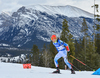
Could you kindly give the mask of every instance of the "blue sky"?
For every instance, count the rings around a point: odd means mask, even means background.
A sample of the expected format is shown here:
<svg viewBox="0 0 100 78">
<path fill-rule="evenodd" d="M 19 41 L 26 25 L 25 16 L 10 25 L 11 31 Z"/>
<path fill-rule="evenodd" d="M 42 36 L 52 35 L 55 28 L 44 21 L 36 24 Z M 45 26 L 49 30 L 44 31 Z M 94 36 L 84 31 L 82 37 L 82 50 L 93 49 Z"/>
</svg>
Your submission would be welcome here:
<svg viewBox="0 0 100 78">
<path fill-rule="evenodd" d="M 15 11 L 22 6 L 29 5 L 38 5 L 36 4 L 45 5 L 62 6 L 69 5 L 74 6 L 80 8 L 91 13 L 93 13 L 94 9 L 90 7 L 93 5 L 94 5 L 94 0 L 0 0 L 0 13 L 4 11 Z M 99 4 L 99 12 L 100 10 L 100 0 L 95 0 L 95 3 L 98 4 Z"/>
</svg>

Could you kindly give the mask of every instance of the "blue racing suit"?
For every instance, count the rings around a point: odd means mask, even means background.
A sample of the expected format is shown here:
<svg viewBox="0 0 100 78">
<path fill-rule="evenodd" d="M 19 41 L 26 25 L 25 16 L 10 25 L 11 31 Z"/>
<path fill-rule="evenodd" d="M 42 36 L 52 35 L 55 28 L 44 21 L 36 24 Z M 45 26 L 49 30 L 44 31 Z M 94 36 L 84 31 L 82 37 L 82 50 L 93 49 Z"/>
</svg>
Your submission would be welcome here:
<svg viewBox="0 0 100 78">
<path fill-rule="evenodd" d="M 53 43 L 53 44 L 56 48 L 58 52 L 55 57 L 54 60 L 55 66 L 58 67 L 58 59 L 62 57 L 64 58 L 64 61 L 69 68 L 71 69 L 71 65 L 70 64 L 66 58 L 67 58 L 67 51 L 65 47 L 68 47 L 68 44 L 63 42 L 64 41 L 62 41 L 58 39 L 57 42 Z"/>
</svg>

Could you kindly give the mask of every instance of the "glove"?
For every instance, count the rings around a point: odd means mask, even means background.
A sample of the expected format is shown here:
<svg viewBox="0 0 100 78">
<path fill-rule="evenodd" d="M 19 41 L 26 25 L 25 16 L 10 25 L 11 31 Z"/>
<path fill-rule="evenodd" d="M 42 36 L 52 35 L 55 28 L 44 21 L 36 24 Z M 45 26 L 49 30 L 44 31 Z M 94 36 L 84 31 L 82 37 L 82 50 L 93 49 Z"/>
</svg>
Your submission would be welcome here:
<svg viewBox="0 0 100 78">
<path fill-rule="evenodd" d="M 68 46 L 66 46 L 67 51 L 69 52 L 70 51 Z"/>
</svg>

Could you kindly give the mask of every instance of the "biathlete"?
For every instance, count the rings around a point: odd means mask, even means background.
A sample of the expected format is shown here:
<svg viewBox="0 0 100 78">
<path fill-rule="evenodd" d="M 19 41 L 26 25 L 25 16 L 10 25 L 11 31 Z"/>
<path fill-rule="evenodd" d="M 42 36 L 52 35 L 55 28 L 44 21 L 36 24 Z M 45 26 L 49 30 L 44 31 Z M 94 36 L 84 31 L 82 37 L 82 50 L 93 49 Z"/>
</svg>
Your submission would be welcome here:
<svg viewBox="0 0 100 78">
<path fill-rule="evenodd" d="M 60 71 L 58 63 L 58 59 L 62 57 L 64 58 L 64 61 L 69 68 L 70 68 L 71 72 L 71 74 L 75 74 L 75 72 L 66 58 L 67 58 L 67 52 L 69 52 L 70 51 L 67 43 L 65 43 L 59 39 L 57 39 L 56 35 L 52 35 L 51 38 L 52 41 L 54 46 L 55 46 L 58 52 L 55 57 L 54 60 L 55 65 L 57 70 L 52 73 L 60 73 Z"/>
</svg>

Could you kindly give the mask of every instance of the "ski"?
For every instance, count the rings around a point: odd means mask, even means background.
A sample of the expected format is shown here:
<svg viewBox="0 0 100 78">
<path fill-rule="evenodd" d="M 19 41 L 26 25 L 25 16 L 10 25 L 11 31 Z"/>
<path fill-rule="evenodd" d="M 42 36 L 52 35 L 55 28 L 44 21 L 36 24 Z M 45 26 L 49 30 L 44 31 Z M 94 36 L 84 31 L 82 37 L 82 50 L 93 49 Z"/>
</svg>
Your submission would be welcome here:
<svg viewBox="0 0 100 78">
<path fill-rule="evenodd" d="M 63 74 L 61 73 L 55 73 L 51 72 L 50 74 Z"/>
</svg>

